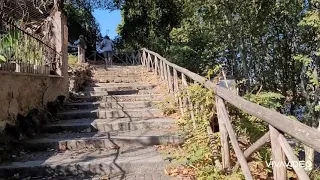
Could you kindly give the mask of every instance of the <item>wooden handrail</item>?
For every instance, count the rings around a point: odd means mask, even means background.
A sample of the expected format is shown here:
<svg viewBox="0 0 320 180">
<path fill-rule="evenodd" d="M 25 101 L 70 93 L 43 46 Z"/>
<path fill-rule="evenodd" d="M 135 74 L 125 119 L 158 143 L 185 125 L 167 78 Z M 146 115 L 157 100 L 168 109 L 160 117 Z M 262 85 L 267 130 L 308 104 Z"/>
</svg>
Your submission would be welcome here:
<svg viewBox="0 0 320 180">
<path fill-rule="evenodd" d="M 159 75 L 161 79 L 167 83 L 168 91 L 175 94 L 175 99 L 178 103 L 183 115 L 187 110 L 190 111 L 189 117 L 190 115 L 192 120 L 194 116 L 193 108 L 194 109 L 193 103 L 190 99 L 190 95 L 187 91 L 187 97 L 180 98 L 176 93 L 180 90 L 179 87 L 184 88 L 188 87 L 187 77 L 193 81 L 201 84 L 208 89 L 213 90 L 216 96 L 216 104 L 220 135 L 220 139 L 222 146 L 222 167 L 225 168 L 230 169 L 230 165 L 229 138 L 238 160 L 238 162 L 233 170 L 237 170 L 240 165 L 246 179 L 253 179 L 246 160 L 250 155 L 260 148 L 270 140 L 271 140 L 271 146 L 273 159 L 276 163 L 281 164 L 285 163 L 285 155 L 289 160 L 291 162 L 299 160 L 294 154 L 283 135 L 284 133 L 289 135 L 317 151 L 320 152 L 320 132 L 317 130 L 297 121 L 292 120 L 288 117 L 277 112 L 246 100 L 235 93 L 223 87 L 217 85 L 205 78 L 197 74 L 168 61 L 157 53 L 143 48 L 142 51 L 141 61 L 142 65 L 147 67 L 149 71 L 155 71 L 154 74 Z M 239 109 L 268 123 L 269 127 L 269 132 L 267 133 L 251 146 L 244 152 L 241 151 L 231 124 L 228 113 L 225 107 L 224 101 L 228 102 Z M 281 167 L 273 166 L 274 179 L 281 180 L 286 179 L 286 167 Z M 294 169 L 300 179 L 308 179 L 306 172 L 301 168 L 294 167 Z M 177 81 L 178 72 L 181 73 L 181 83 Z M 196 113 L 198 112 L 199 108 L 198 104 L 195 104 Z M 193 126 L 196 128 L 195 120 Z"/>
<path fill-rule="evenodd" d="M 231 91 L 225 88 L 216 85 L 212 82 L 201 76 L 177 65 L 170 62 L 161 56 L 159 54 L 143 48 L 145 52 L 152 54 L 176 70 L 184 74 L 195 81 L 200 83 L 204 85 L 207 89 L 213 89 L 215 94 L 219 96 L 229 103 L 249 114 L 255 116 L 271 125 L 281 131 L 295 138 L 303 143 L 319 152 L 320 152 L 320 132 L 315 129 L 308 126 L 300 122 L 292 120 L 292 119 L 273 110 L 264 107 L 246 100 L 243 98 L 235 94 Z"/>
</svg>

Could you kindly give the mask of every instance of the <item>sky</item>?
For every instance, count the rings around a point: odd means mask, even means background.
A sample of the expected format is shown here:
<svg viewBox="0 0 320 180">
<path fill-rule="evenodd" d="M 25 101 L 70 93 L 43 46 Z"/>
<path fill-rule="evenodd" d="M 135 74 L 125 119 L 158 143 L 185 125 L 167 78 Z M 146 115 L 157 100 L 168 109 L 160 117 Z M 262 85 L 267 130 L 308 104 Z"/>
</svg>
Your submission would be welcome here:
<svg viewBox="0 0 320 180">
<path fill-rule="evenodd" d="M 117 32 L 116 31 L 118 24 L 122 23 L 121 22 L 121 14 L 120 10 L 116 10 L 111 12 L 107 10 L 94 10 L 93 14 L 100 26 L 100 31 L 101 29 L 102 36 L 109 35 L 110 38 L 113 39 L 117 36 Z"/>
</svg>

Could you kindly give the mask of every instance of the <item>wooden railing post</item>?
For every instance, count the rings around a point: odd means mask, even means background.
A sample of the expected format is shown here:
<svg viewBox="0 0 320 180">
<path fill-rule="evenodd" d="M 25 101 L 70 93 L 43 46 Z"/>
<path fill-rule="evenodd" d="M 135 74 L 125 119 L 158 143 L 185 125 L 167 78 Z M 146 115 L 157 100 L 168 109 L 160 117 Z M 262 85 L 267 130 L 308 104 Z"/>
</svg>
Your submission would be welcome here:
<svg viewBox="0 0 320 180">
<path fill-rule="evenodd" d="M 222 165 L 223 169 L 229 169 L 231 168 L 230 161 L 230 153 L 228 137 L 228 133 L 226 128 L 225 123 L 223 120 L 223 116 L 221 114 L 220 109 L 219 111 L 221 105 L 219 100 L 222 99 L 218 96 L 215 96 L 216 104 L 216 108 L 217 112 L 219 129 L 221 145 L 222 157 Z"/>
<path fill-rule="evenodd" d="M 148 53 L 147 62 L 147 69 L 150 73 L 151 68 L 150 70 L 151 56 L 151 55 L 152 54 Z"/>
<path fill-rule="evenodd" d="M 170 67 L 171 66 L 167 65 L 168 80 L 169 90 L 169 92 L 173 93 L 174 92 L 173 87 L 172 75 L 171 72 Z"/>
<path fill-rule="evenodd" d="M 182 75 L 182 84 L 185 89 L 187 93 L 187 95 L 185 103 L 185 108 L 186 106 L 185 110 L 188 110 L 189 109 L 192 121 L 193 121 L 193 125 L 195 129 L 196 128 L 196 124 L 195 119 L 194 110 L 193 103 L 192 103 L 189 90 L 186 88 L 188 88 L 188 84 L 186 78 L 186 77 L 183 73 Z M 189 108 L 188 107 L 189 104 Z"/>
<path fill-rule="evenodd" d="M 142 61 L 142 65 L 145 66 L 146 66 L 145 60 L 146 58 L 146 54 L 145 50 L 143 50 Z"/>
<path fill-rule="evenodd" d="M 158 60 L 157 56 L 154 56 L 155 65 L 155 69 L 154 74 L 156 75 L 160 74 L 158 72 Z"/>
<path fill-rule="evenodd" d="M 161 80 L 164 80 L 164 75 L 163 71 L 164 73 L 163 65 L 163 61 L 160 59 L 159 65 L 160 69 L 160 76 Z"/>
<path fill-rule="evenodd" d="M 150 59 L 149 57 L 150 61 L 150 70 L 148 71 L 152 71 L 154 69 L 154 65 L 153 62 L 155 61 L 152 61 L 152 55 L 150 53 Z"/>
<path fill-rule="evenodd" d="M 271 164 L 273 165 L 273 171 L 274 179 L 279 180 L 286 180 L 287 178 L 286 160 L 285 155 L 278 140 L 280 135 L 279 131 L 273 127 L 274 126 L 269 125 L 270 134 L 272 153 L 272 160 Z"/>
<path fill-rule="evenodd" d="M 176 104 L 178 104 L 181 110 L 182 115 L 183 113 L 183 111 L 181 103 L 181 97 L 179 97 L 179 83 L 178 79 L 177 70 L 173 68 L 173 72 L 174 86 L 174 90 L 175 100 Z"/>
<path fill-rule="evenodd" d="M 217 108 L 217 112 L 219 120 L 220 122 L 220 119 L 223 124 L 224 122 L 225 127 L 230 138 L 231 143 L 235 153 L 238 161 L 239 161 L 242 171 L 246 179 L 247 180 L 253 180 L 247 161 L 239 145 L 236 135 L 234 131 L 227 111 L 223 101 L 219 96 L 216 96 L 216 100 L 217 104 L 216 103 Z"/>
</svg>

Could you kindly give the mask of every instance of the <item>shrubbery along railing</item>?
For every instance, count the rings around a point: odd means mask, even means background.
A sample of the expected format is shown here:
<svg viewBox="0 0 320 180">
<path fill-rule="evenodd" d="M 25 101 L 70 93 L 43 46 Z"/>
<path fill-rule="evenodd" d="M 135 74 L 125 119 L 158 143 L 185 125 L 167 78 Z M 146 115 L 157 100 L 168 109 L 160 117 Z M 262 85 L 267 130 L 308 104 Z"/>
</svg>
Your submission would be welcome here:
<svg viewBox="0 0 320 180">
<path fill-rule="evenodd" d="M 237 166 L 240 165 L 245 178 L 249 180 L 253 178 L 248 165 L 247 160 L 248 157 L 268 142 L 271 141 L 271 145 L 273 161 L 275 163 L 279 163 L 286 162 L 286 156 L 290 163 L 297 162 L 298 160 L 284 135 L 287 134 L 319 152 L 320 152 L 320 134 L 317 130 L 299 122 L 293 120 L 288 117 L 277 112 L 246 100 L 235 93 L 212 82 L 201 76 L 168 61 L 158 54 L 147 49 L 143 48 L 136 57 L 149 71 L 153 71 L 155 74 L 160 76 L 161 80 L 166 82 L 169 92 L 174 93 L 176 102 L 178 102 L 182 113 L 193 110 L 193 105 L 190 101 L 190 97 L 182 98 L 177 94 L 191 84 L 187 82 L 188 78 L 193 83 L 200 83 L 205 87 L 214 91 L 216 102 L 216 108 L 219 124 L 220 138 L 222 146 L 222 164 L 223 168 L 230 169 L 231 167 L 230 158 L 229 139 L 236 155 L 238 162 L 233 169 L 237 169 Z M 269 124 L 269 131 L 243 152 L 240 148 L 235 132 L 232 126 L 228 112 L 225 103 L 228 103 L 243 111 L 264 121 Z M 274 179 L 279 180 L 287 179 L 287 170 L 285 166 L 273 166 Z M 293 168 L 300 179 L 310 179 L 303 167 L 295 166 Z M 192 111 L 191 116 L 194 114 Z"/>
<path fill-rule="evenodd" d="M 61 61 L 62 56 L 52 47 L 47 43 L 29 33 L 16 25 L 12 22 L 8 21 L 4 19 L 0 19 L 0 71 L 8 71 L 12 72 L 23 73 L 51 75 L 56 75 L 57 66 Z"/>
</svg>

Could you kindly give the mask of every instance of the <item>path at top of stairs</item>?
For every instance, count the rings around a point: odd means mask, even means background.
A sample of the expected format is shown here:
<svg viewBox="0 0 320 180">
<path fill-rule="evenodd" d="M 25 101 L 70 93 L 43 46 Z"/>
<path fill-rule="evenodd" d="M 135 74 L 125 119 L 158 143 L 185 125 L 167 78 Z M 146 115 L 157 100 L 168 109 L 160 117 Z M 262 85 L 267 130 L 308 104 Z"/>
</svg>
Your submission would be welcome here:
<svg viewBox="0 0 320 180">
<path fill-rule="evenodd" d="M 164 100 L 167 95 L 166 89 L 156 76 L 141 66 L 114 66 L 105 71 L 103 66 L 96 65 L 93 78 L 94 82 L 65 105 L 65 110 L 57 114 L 59 121 L 48 125 L 41 129 L 43 133 L 20 144 L 26 150 L 13 158 L 11 162 L 0 163 L 0 178 L 15 176 L 18 179 L 29 177 L 36 179 L 98 179 L 103 176 L 113 179 L 146 179 L 173 179 L 164 175 L 164 168 L 169 162 L 162 157 L 153 146 L 157 145 L 181 142 L 174 119 L 163 116 L 161 110 L 157 109 L 157 104 Z"/>
</svg>

